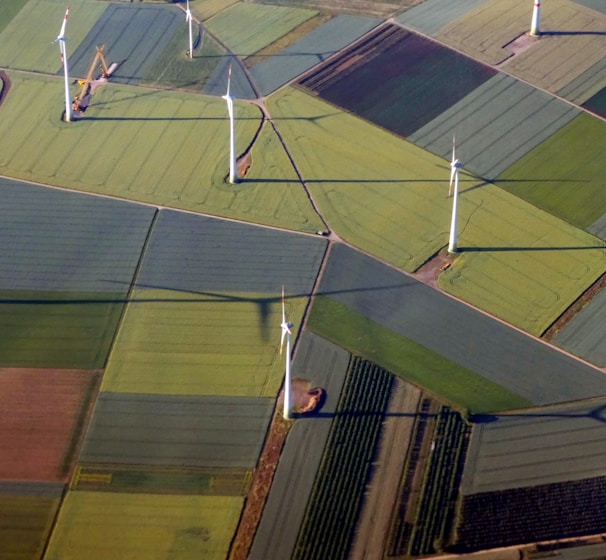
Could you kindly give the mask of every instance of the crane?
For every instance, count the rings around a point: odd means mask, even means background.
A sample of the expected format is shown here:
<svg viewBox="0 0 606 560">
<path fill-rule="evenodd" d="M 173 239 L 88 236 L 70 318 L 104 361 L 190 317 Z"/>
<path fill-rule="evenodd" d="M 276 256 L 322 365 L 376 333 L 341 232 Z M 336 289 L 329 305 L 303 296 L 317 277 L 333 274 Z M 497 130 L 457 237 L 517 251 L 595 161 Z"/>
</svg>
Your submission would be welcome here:
<svg viewBox="0 0 606 560">
<path fill-rule="evenodd" d="M 72 107 L 74 111 L 84 112 L 88 108 L 93 91 L 93 84 L 106 81 L 115 71 L 120 64 L 115 62 L 108 66 L 104 55 L 105 45 L 100 46 L 96 46 L 96 53 L 90 66 L 86 78 L 77 81 L 81 88 L 80 93 L 74 99 Z M 98 68 L 101 74 L 95 77 L 95 72 Z"/>
</svg>

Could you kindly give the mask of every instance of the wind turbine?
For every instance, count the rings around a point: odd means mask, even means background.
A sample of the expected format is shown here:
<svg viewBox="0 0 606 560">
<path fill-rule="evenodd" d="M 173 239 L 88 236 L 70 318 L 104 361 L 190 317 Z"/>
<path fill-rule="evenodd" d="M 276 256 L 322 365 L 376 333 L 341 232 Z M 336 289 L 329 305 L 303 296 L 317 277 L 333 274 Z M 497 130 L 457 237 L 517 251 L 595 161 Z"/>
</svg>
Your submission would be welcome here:
<svg viewBox="0 0 606 560">
<path fill-rule="evenodd" d="M 194 58 L 193 57 L 193 49 L 192 26 L 192 16 L 189 5 L 189 0 L 187 0 L 186 17 L 186 21 L 188 22 L 189 26 L 189 49 L 188 54 L 190 59 Z"/>
<path fill-rule="evenodd" d="M 285 337 L 286 339 L 286 365 L 285 374 L 284 397 L 284 406 L 283 417 L 287 420 L 291 418 L 292 411 L 291 392 L 292 394 L 291 385 L 290 362 L 291 358 L 290 351 L 291 334 L 292 323 L 286 322 L 285 305 L 284 286 L 282 286 L 282 310 L 281 335 L 280 356 L 282 353 Z"/>
<path fill-rule="evenodd" d="M 71 98 L 69 84 L 68 57 L 67 58 L 66 44 L 67 38 L 65 34 L 70 7 L 69 5 L 66 10 L 60 32 L 55 41 L 59 43 L 61 60 L 64 68 L 65 90 L 65 122 L 71 122 L 72 113 L 71 102 Z"/>
<path fill-rule="evenodd" d="M 451 187 L 454 178 L 454 191 L 452 213 L 448 253 L 455 253 L 458 251 L 457 244 L 457 213 L 459 178 L 459 170 L 462 164 L 459 160 L 455 158 L 454 147 L 454 138 L 453 141 L 453 158 L 451 164 Z"/>
<path fill-rule="evenodd" d="M 230 94 L 230 85 L 231 81 L 232 65 L 230 64 L 228 75 L 227 92 L 222 98 L 226 100 L 230 123 L 230 149 L 229 172 L 229 182 L 232 184 L 238 183 L 239 179 L 237 174 L 236 161 L 235 133 L 234 120 L 233 99 Z"/>
<path fill-rule="evenodd" d="M 530 36 L 537 37 L 541 35 L 540 28 L 540 0 L 534 0 L 534 4 L 532 18 L 531 23 Z"/>
</svg>

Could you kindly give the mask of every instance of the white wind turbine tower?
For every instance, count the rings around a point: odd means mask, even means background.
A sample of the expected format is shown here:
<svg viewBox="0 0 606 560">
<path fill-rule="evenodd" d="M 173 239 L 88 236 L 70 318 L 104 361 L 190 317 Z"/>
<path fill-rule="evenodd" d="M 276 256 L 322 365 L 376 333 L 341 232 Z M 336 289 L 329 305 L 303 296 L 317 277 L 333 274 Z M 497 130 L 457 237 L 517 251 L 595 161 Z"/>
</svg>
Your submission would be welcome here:
<svg viewBox="0 0 606 560">
<path fill-rule="evenodd" d="M 456 160 L 455 153 L 455 137 L 453 134 L 452 150 L 451 167 L 451 171 L 448 196 L 452 196 L 452 190 L 455 172 L 455 164 Z"/>
<path fill-rule="evenodd" d="M 187 0 L 186 17 L 186 21 L 188 22 L 189 28 L 189 48 L 188 55 L 191 60 L 193 57 L 193 49 L 192 26 L 192 15 L 190 10 L 189 1 L 190 0 Z"/>
<path fill-rule="evenodd" d="M 234 120 L 233 99 L 230 94 L 230 85 L 231 81 L 232 65 L 230 64 L 228 76 L 227 91 L 225 95 L 221 97 L 226 100 L 230 122 L 230 150 L 229 173 L 229 182 L 232 184 L 237 183 L 239 179 L 237 174 L 236 161 L 235 132 Z"/>
<path fill-rule="evenodd" d="M 530 35 L 534 37 L 540 36 L 540 7 L 541 5 L 540 0 L 534 0 L 534 4 L 532 17 L 531 24 Z"/>
<path fill-rule="evenodd" d="M 60 32 L 55 41 L 59 43 L 61 59 L 64 68 L 65 90 L 65 122 L 71 122 L 72 113 L 71 102 L 71 98 L 69 84 L 68 57 L 67 56 L 66 44 L 67 38 L 65 34 L 70 7 L 68 6 L 66 10 Z"/>
<path fill-rule="evenodd" d="M 454 138 L 453 141 L 453 159 L 451 163 L 451 187 L 454 178 L 454 189 L 452 213 L 448 253 L 455 253 L 458 251 L 457 244 L 457 216 L 459 177 L 459 170 L 462 164 L 459 160 L 455 158 L 454 147 Z"/>
<path fill-rule="evenodd" d="M 285 373 L 284 396 L 284 406 L 283 417 L 287 420 L 291 418 L 292 410 L 292 404 L 291 400 L 292 396 L 291 382 L 290 365 L 291 356 L 290 355 L 291 329 L 294 325 L 286 320 L 285 307 L 284 286 L 282 286 L 282 308 L 281 337 L 280 354 L 282 354 L 285 337 L 286 339 L 286 366 Z"/>
</svg>

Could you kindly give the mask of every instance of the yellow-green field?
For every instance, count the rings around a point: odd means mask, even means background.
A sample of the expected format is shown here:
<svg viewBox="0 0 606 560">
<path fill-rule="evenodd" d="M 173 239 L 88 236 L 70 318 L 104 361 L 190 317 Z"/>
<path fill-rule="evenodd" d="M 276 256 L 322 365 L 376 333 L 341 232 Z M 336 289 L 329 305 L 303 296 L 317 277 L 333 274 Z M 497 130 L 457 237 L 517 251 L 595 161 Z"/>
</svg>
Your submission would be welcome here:
<svg viewBox="0 0 606 560">
<path fill-rule="evenodd" d="M 149 560 L 215 560 L 222 560 L 226 557 L 232 537 L 237 526 L 243 502 L 241 497 L 213 497 L 85 492 L 78 491 L 68 493 L 63 503 L 45 558 L 49 560 L 108 560 L 144 559 Z"/>
<path fill-rule="evenodd" d="M 459 244 L 463 252 L 451 267 L 440 276 L 439 283 L 441 288 L 535 335 L 539 335 L 593 282 L 606 270 L 606 245 L 603 241 L 552 216 L 493 185 L 461 193 L 461 214 Z"/>
<path fill-rule="evenodd" d="M 133 302 L 128 305 L 103 381 L 102 391 L 192 395 L 275 396 L 283 379 L 284 358 L 279 355 L 281 310 L 279 302 L 275 301 L 266 308 L 267 294 L 225 294 L 225 298 L 158 290 L 138 290 L 133 293 Z M 300 325 L 306 302 L 305 298 L 289 298 L 286 305 L 286 314 L 295 325 Z"/>
<path fill-rule="evenodd" d="M 271 130 L 263 131 L 252 152 L 253 166 L 249 179 L 236 187 L 227 185 L 229 132 L 225 102 L 221 99 L 192 94 L 165 92 L 111 84 L 98 89 L 83 121 L 62 123 L 63 99 L 63 82 L 60 77 L 32 77 L 11 71 L 12 89 L 1 109 L 0 135 L 12 141 L 0 144 L 0 173 L 13 177 L 134 200 L 305 231 L 315 232 L 322 226 L 296 176 L 282 147 Z M 261 112 L 252 105 L 235 102 L 237 149 L 242 154 L 251 143 L 261 124 Z"/>
<path fill-rule="evenodd" d="M 53 43 L 60 30 L 67 4 L 71 5 L 67 34 L 68 38 L 67 47 L 68 56 L 75 50 L 107 7 L 109 3 L 92 0 L 75 0 L 67 2 L 63 0 L 29 0 L 0 34 L 0 67 L 34 71 L 46 73 L 55 73 L 61 69 L 59 46 Z"/>
<path fill-rule="evenodd" d="M 312 10 L 250 3 L 238 3 L 223 11 L 206 22 L 208 29 L 223 40 L 236 55 L 243 57 L 251 55 L 270 44 L 318 13 Z"/>
<path fill-rule="evenodd" d="M 236 4 L 240 0 L 192 0 L 190 4 L 190 8 L 193 14 L 201 20 L 205 20 L 211 17 L 232 5 Z"/>
</svg>

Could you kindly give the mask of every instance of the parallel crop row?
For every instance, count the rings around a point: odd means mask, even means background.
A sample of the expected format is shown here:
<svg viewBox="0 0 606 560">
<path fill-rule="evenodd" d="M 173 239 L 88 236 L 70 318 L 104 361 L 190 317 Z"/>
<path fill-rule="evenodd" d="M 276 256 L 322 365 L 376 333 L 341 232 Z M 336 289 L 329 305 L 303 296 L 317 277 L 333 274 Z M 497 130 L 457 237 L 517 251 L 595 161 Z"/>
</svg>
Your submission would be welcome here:
<svg viewBox="0 0 606 560">
<path fill-rule="evenodd" d="M 457 550 L 468 551 L 546 540 L 602 533 L 606 532 L 606 476 L 589 479 L 477 494 L 466 496 L 463 503 L 461 524 L 458 529 Z"/>
<path fill-rule="evenodd" d="M 446 543 L 452 527 L 460 479 L 463 467 L 465 451 L 467 447 L 469 427 L 459 413 L 445 406 L 441 408 L 436 423 L 432 445 L 432 453 L 427 471 L 420 503 L 413 531 L 410 554 L 414 556 L 423 555 L 441 551 Z"/>
<path fill-rule="evenodd" d="M 371 362 L 356 357 L 352 359 L 315 483 L 293 555 L 293 560 L 317 560 L 346 558 L 352 541 L 365 489 L 371 470 L 392 385 L 393 376 Z"/>
</svg>

